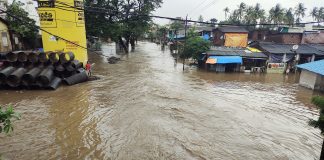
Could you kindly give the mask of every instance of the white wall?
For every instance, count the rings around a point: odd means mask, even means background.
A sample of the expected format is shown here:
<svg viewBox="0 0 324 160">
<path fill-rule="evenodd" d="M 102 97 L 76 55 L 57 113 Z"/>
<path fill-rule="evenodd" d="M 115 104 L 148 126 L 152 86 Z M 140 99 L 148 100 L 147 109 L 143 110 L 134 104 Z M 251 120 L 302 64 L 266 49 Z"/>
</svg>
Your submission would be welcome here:
<svg viewBox="0 0 324 160">
<path fill-rule="evenodd" d="M 314 90 L 315 89 L 315 85 L 317 80 L 317 74 L 314 73 L 306 70 L 302 70 L 300 77 L 299 85 L 300 83 L 300 85 Z"/>
</svg>

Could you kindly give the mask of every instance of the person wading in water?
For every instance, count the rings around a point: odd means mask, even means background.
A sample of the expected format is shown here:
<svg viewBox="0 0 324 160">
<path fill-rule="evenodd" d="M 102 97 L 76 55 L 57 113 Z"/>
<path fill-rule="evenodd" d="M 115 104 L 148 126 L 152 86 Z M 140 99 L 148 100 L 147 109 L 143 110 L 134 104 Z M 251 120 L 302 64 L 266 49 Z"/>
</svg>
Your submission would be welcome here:
<svg viewBox="0 0 324 160">
<path fill-rule="evenodd" d="M 88 60 L 87 63 L 85 67 L 87 72 L 88 72 L 88 76 L 91 77 L 91 72 L 92 66 L 89 62 Z"/>
</svg>

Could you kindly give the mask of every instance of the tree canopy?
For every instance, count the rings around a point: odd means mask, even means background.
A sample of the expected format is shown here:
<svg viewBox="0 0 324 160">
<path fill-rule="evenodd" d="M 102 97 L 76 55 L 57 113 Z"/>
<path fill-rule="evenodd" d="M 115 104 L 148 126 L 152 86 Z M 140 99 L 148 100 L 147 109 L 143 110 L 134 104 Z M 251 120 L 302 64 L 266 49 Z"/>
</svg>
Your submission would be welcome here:
<svg viewBox="0 0 324 160">
<path fill-rule="evenodd" d="M 8 5 L 7 6 L 7 12 L 8 12 L 22 19 L 27 22 L 30 22 L 28 23 L 29 24 L 23 23 L 15 18 L 14 18 L 10 16 L 6 16 L 6 21 L 7 21 L 9 25 L 9 29 L 19 34 L 24 38 L 35 38 L 38 32 L 38 28 L 37 28 L 35 20 L 32 19 L 28 17 L 28 15 L 29 13 L 25 11 L 22 7 L 24 4 L 19 1 L 13 1 L 12 4 Z"/>
<path fill-rule="evenodd" d="M 191 58 L 195 59 L 199 59 L 198 58 L 200 54 L 205 52 L 208 50 L 209 50 L 211 44 L 210 41 L 206 40 L 205 40 L 197 35 L 194 28 L 193 28 L 189 30 L 187 38 L 185 45 L 182 50 L 180 56 L 180 58 L 185 59 Z"/>
<path fill-rule="evenodd" d="M 94 36 L 104 38 L 110 38 L 116 42 L 119 42 L 127 53 L 129 44 L 131 44 L 133 50 L 135 47 L 135 40 L 141 35 L 148 31 L 152 20 L 149 16 L 155 9 L 160 7 L 162 0 L 98 0 L 96 4 L 93 4 L 93 0 L 86 0 L 85 3 L 86 8 L 85 11 L 85 15 L 87 34 L 89 36 Z M 122 41 L 124 37 L 125 41 Z"/>
<path fill-rule="evenodd" d="M 303 3 L 299 3 L 295 8 L 286 8 L 282 7 L 279 3 L 277 4 L 268 11 L 264 10 L 260 4 L 258 3 L 254 6 L 247 5 L 242 2 L 229 14 L 229 8 L 227 7 L 223 10 L 225 13 L 225 21 L 220 22 L 220 24 L 228 24 L 226 23 L 235 24 L 249 24 L 268 23 L 279 24 L 283 23 L 291 25 L 295 23 L 302 23 L 302 18 L 306 16 L 307 9 Z M 324 21 L 324 7 L 315 7 L 310 11 L 310 15 L 316 22 Z"/>
</svg>

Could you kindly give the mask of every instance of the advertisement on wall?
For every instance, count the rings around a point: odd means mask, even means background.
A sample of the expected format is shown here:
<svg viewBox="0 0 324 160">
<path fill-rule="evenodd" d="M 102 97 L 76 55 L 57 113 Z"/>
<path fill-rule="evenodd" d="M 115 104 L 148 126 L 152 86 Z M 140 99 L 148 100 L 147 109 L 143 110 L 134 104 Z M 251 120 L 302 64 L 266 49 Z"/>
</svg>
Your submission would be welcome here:
<svg viewBox="0 0 324 160">
<path fill-rule="evenodd" d="M 76 59 L 82 62 L 86 62 L 88 58 L 87 54 L 87 50 L 82 47 L 87 47 L 86 42 L 86 35 L 84 21 L 83 1 L 79 0 L 61 0 L 59 1 L 38 1 L 38 12 L 40 19 L 40 27 L 47 31 L 51 33 L 42 32 L 42 39 L 43 43 L 44 51 L 54 51 L 73 52 Z M 61 9 L 63 8 L 74 8 L 72 9 Z"/>
<path fill-rule="evenodd" d="M 267 69 L 267 73 L 284 73 L 286 67 L 286 63 L 268 63 Z"/>
</svg>

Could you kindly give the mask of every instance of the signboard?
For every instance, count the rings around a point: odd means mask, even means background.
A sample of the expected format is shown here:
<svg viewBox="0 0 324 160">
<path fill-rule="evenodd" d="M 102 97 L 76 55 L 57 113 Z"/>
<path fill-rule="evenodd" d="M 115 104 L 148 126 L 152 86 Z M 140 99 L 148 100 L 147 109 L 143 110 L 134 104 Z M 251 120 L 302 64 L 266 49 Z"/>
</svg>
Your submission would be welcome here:
<svg viewBox="0 0 324 160">
<path fill-rule="evenodd" d="M 42 39 L 43 43 L 44 51 L 56 51 L 73 52 L 75 55 L 75 59 L 85 63 L 88 59 L 87 50 L 82 47 L 87 47 L 86 40 L 85 26 L 84 23 L 83 1 L 77 0 L 61 0 L 58 2 L 50 0 L 51 1 L 38 1 L 38 12 L 40 19 L 40 27 L 47 31 L 51 33 L 42 32 Z M 69 41 L 62 40 L 64 39 Z"/>
<path fill-rule="evenodd" d="M 38 1 L 38 8 L 54 8 L 55 6 L 55 5 L 54 1 Z"/>
<path fill-rule="evenodd" d="M 44 28 L 55 28 L 57 27 L 56 18 L 56 14 L 54 10 L 41 10 L 43 11 L 38 11 L 40 21 L 40 25 Z"/>
<path fill-rule="evenodd" d="M 268 73 L 284 73 L 286 66 L 286 64 L 284 63 L 268 63 L 267 72 Z"/>
</svg>

